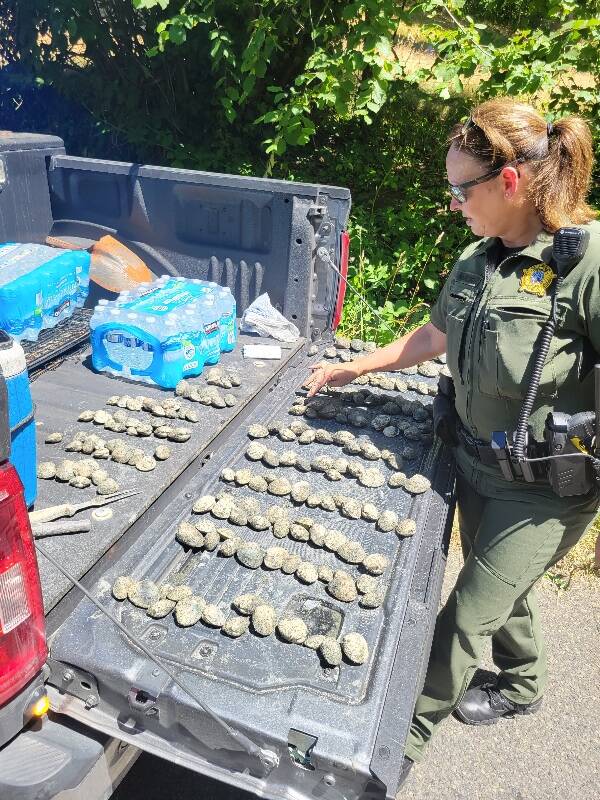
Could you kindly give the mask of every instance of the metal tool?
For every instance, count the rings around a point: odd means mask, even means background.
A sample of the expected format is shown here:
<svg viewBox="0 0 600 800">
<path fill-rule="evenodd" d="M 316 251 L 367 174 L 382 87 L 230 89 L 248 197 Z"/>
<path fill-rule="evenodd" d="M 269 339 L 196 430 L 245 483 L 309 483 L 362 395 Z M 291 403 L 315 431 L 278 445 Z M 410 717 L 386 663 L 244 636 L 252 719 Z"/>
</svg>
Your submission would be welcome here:
<svg viewBox="0 0 600 800">
<path fill-rule="evenodd" d="M 111 495 L 100 497 L 78 504 L 64 504 L 50 507 L 31 512 L 29 518 L 32 525 L 43 522 L 48 522 L 65 517 L 70 517 L 82 510 L 90 508 L 98 507 L 125 499 L 141 493 L 141 490 L 128 490 Z"/>
<path fill-rule="evenodd" d="M 80 533 L 91 531 L 91 519 L 82 519 L 80 520 L 66 520 L 51 522 L 39 522 L 32 525 L 32 531 L 35 539 L 51 536 Z"/>
</svg>

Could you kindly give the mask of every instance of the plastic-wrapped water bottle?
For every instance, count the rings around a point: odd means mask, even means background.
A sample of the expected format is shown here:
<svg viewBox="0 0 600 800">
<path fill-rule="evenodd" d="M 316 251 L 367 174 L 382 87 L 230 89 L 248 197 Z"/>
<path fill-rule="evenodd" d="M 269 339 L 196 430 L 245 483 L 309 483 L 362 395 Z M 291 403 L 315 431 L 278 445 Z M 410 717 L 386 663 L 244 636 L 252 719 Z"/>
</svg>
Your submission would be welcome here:
<svg viewBox="0 0 600 800">
<path fill-rule="evenodd" d="M 201 294 L 201 300 L 199 306 L 199 316 L 202 329 L 206 337 L 206 364 L 213 365 L 219 363 L 221 351 L 220 342 L 220 323 L 221 317 L 219 305 L 213 293 Z"/>
<path fill-rule="evenodd" d="M 201 287 L 204 294 L 208 297 L 212 296 L 215 301 L 218 312 L 219 320 L 219 330 L 220 352 L 229 352 L 234 349 L 237 341 L 236 314 L 236 304 L 229 287 L 221 287 L 218 283 L 195 279 L 194 283 Z"/>
<path fill-rule="evenodd" d="M 42 327 L 42 284 L 36 267 L 31 267 L 28 251 L 18 244 L 5 244 L 0 247 L 0 327 L 8 332 L 16 339 L 36 340 Z"/>
<path fill-rule="evenodd" d="M 83 307 L 84 304 L 89 292 L 90 273 L 89 261 L 86 266 L 84 262 L 76 262 L 75 265 L 76 281 L 78 288 L 76 293 L 75 304 L 79 308 Z"/>
<path fill-rule="evenodd" d="M 72 314 L 76 307 L 83 305 L 88 292 L 90 254 L 84 251 L 63 250 L 37 244 L 8 244 L 0 245 L 0 326 L 18 339 L 36 340 L 41 329 L 54 327 L 59 322 Z"/>
<path fill-rule="evenodd" d="M 236 310 L 236 301 L 228 287 L 219 287 L 216 291 L 217 296 L 221 301 L 221 320 L 220 324 L 221 342 L 221 352 L 230 352 L 235 348 L 237 341 Z"/>
<path fill-rule="evenodd" d="M 205 296 L 202 287 L 184 279 L 167 278 L 122 294 L 116 301 L 98 303 L 90 323 L 92 330 L 92 358 L 95 369 L 172 389 L 183 377 L 200 374 L 205 364 L 216 364 L 220 358 L 219 335 L 219 320 L 214 296 Z"/>
</svg>

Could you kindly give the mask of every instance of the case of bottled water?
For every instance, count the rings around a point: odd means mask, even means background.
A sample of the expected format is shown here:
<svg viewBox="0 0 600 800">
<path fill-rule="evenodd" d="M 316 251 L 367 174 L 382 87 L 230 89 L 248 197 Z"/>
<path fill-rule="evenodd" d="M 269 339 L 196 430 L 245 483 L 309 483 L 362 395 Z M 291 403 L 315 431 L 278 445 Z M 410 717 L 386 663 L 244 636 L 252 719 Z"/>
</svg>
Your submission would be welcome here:
<svg viewBox="0 0 600 800">
<path fill-rule="evenodd" d="M 62 320 L 72 315 L 76 308 L 83 306 L 88 293 L 90 256 L 88 252 L 58 249 L 38 244 L 0 243 L 0 327 L 19 340 L 36 341 L 41 330 L 54 327 Z"/>
<path fill-rule="evenodd" d="M 207 294 L 213 293 L 215 296 L 219 305 L 220 315 L 220 346 L 221 352 L 229 352 L 234 349 L 237 341 L 236 312 L 236 302 L 229 287 L 223 287 L 214 282 L 201 282 L 204 286 Z"/>
<path fill-rule="evenodd" d="M 222 350 L 232 350 L 235 346 L 237 338 L 235 301 L 229 291 L 203 281 L 163 276 L 158 280 L 140 285 L 133 290 L 123 291 L 115 301 L 101 300 L 95 309 L 90 324 L 92 331 L 92 361 L 95 369 L 139 381 L 173 389 L 182 378 L 200 374 L 205 366 L 217 364 Z"/>
</svg>

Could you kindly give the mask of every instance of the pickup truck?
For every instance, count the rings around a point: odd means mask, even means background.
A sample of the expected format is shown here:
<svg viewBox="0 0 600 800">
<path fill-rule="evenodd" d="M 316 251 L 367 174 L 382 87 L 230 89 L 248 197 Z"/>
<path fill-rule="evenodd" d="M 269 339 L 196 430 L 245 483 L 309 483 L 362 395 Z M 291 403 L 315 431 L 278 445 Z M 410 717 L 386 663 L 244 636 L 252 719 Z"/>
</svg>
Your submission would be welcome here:
<svg viewBox="0 0 600 800">
<path fill-rule="evenodd" d="M 248 568 L 235 559 L 181 545 L 174 534 L 197 498 L 230 489 L 234 496 L 250 496 L 248 486 L 232 488 L 223 482 L 225 468 L 262 467 L 245 458 L 250 424 L 268 425 L 305 401 L 300 387 L 310 364 L 332 345 L 346 289 L 350 195 L 348 189 L 72 157 L 57 136 L 3 133 L 0 137 L 0 241 L 47 242 L 83 248 L 109 233 L 143 259 L 153 273 L 212 280 L 232 288 L 239 314 L 262 292 L 300 331 L 298 342 L 283 348 L 281 360 L 242 359 L 243 343 L 275 343 L 249 334 L 240 335 L 236 351 L 223 355 L 222 364 L 241 375 L 235 405 L 221 408 L 191 403 L 200 416 L 187 441 L 172 445 L 172 456 L 147 473 L 121 463 L 101 462 L 123 488 L 138 491 L 131 498 L 77 515 L 91 518 L 91 531 L 33 540 L 18 477 L 9 462 L 10 433 L 0 414 L 0 794 L 2 800 L 107 798 L 142 750 L 265 798 L 394 798 L 412 711 L 423 681 L 440 594 L 454 503 L 452 461 L 442 444 L 432 438 L 406 440 L 407 420 L 394 439 L 369 426 L 361 432 L 378 448 L 405 455 L 403 471 L 428 475 L 432 488 L 420 495 L 387 486 L 367 489 L 346 476 L 335 483 L 315 471 L 305 476 L 280 466 L 276 475 L 310 480 L 316 503 L 293 506 L 290 499 L 256 494 L 262 505 L 285 500 L 292 513 L 335 528 L 388 558 L 383 605 L 372 609 L 334 599 L 321 582 L 301 583 L 294 574 Z M 82 411 L 104 409 L 112 396 L 174 397 L 173 392 L 96 373 L 90 363 L 89 321 L 93 306 L 107 293 L 94 283 L 85 307 L 26 347 L 38 438 L 37 462 L 80 457 L 63 449 L 78 431 L 102 428 L 77 420 Z M 119 575 L 174 585 L 184 583 L 228 615 L 235 596 L 256 592 L 282 616 L 301 616 L 311 634 L 362 633 L 370 652 L 364 664 L 330 666 L 309 648 L 249 633 L 236 640 L 203 623 L 183 628 L 170 616 L 154 620 L 133 603 L 116 601 L 110 590 Z M 335 397 L 363 403 L 363 425 L 373 418 L 368 404 L 396 401 L 397 414 L 428 408 L 435 390 L 430 378 L 393 374 L 390 391 L 362 386 Z M 317 505 L 341 488 L 346 495 L 416 521 L 416 533 L 406 538 L 378 530 L 374 522 Z M 306 421 L 331 435 L 303 446 L 268 440 L 271 448 L 292 447 L 307 457 L 343 454 L 330 443 L 333 433 L 353 426 L 324 408 L 321 419 L 314 408 Z M 35 509 L 93 499 L 94 487 L 80 490 L 54 480 L 39 480 Z M 285 546 L 304 559 L 353 572 L 336 554 L 289 538 Z M 275 544 L 270 532 L 243 529 L 245 536 L 266 546 Z M 63 432 L 63 443 L 46 444 L 48 433 Z M 135 442 L 151 451 L 159 442 L 150 437 Z M 191 381 L 206 388 L 205 375 Z"/>
</svg>

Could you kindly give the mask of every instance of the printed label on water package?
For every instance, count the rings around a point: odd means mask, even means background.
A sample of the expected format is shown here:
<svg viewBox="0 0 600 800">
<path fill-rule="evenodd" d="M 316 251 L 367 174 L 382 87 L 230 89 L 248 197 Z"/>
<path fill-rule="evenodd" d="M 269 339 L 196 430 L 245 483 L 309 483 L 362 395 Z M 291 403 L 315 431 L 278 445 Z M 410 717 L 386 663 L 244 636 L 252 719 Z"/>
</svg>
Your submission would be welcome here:
<svg viewBox="0 0 600 800">
<path fill-rule="evenodd" d="M 212 333 L 213 333 L 219 329 L 219 325 L 218 321 L 215 321 L 204 325 L 204 332 L 208 335 Z"/>
<path fill-rule="evenodd" d="M 173 310 L 186 305 L 194 301 L 203 294 L 201 286 L 188 282 L 178 282 L 152 290 L 144 296 L 127 303 L 122 307 L 129 309 L 158 316 L 163 316 Z"/>
</svg>

